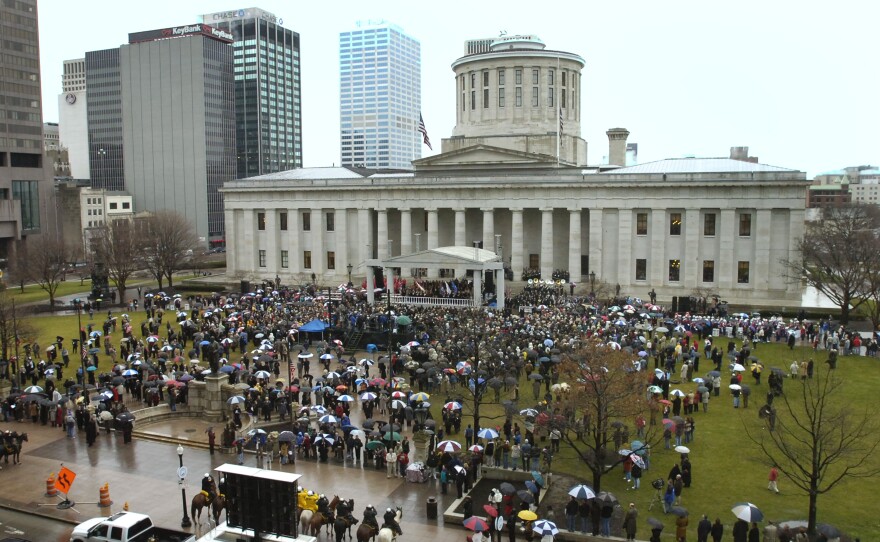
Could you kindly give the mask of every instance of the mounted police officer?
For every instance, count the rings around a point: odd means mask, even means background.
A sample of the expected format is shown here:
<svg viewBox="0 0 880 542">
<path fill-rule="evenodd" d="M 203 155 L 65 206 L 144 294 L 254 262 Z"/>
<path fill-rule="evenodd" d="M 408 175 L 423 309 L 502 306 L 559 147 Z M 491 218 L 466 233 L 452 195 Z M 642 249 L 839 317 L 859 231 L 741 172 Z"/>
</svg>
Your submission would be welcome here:
<svg viewBox="0 0 880 542">
<path fill-rule="evenodd" d="M 322 515 L 325 523 L 332 521 L 333 517 L 329 508 L 329 501 L 324 494 L 321 494 L 318 499 L 317 503 L 318 509 L 318 513 Z"/>
<path fill-rule="evenodd" d="M 383 519 L 384 521 L 383 528 L 387 527 L 399 535 L 403 534 L 400 526 L 396 520 L 396 514 L 391 508 L 387 508 L 384 514 Z"/>
<path fill-rule="evenodd" d="M 209 473 L 206 473 L 203 478 L 201 484 L 201 488 L 203 492 L 207 495 L 207 502 L 210 504 L 213 500 L 215 496 L 215 490 L 214 481 L 212 477 Z"/>
<path fill-rule="evenodd" d="M 363 516 L 362 520 L 363 524 L 368 525 L 372 527 L 378 532 L 379 526 L 377 520 L 377 511 L 370 503 L 363 512 Z"/>
<path fill-rule="evenodd" d="M 343 518 L 347 520 L 350 525 L 356 525 L 358 521 L 354 518 L 352 514 L 353 510 L 353 501 L 349 500 L 340 500 L 336 508 L 336 512 L 337 518 Z"/>
</svg>

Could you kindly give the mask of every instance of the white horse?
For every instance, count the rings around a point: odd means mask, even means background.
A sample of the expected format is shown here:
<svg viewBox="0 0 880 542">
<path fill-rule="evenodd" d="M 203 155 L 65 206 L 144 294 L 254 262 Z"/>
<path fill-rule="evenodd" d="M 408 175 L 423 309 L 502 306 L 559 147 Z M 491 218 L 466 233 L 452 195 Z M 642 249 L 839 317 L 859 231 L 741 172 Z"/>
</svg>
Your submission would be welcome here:
<svg viewBox="0 0 880 542">
<path fill-rule="evenodd" d="M 396 533 L 392 529 L 388 528 L 380 528 L 378 535 L 378 542 L 391 542 L 396 540 Z M 397 506 L 396 509 L 395 521 L 399 524 L 402 518 L 402 512 L 401 507 Z"/>
<path fill-rule="evenodd" d="M 308 533 L 311 521 L 315 512 L 307 509 L 303 509 L 301 513 L 300 520 L 300 533 Z"/>
</svg>

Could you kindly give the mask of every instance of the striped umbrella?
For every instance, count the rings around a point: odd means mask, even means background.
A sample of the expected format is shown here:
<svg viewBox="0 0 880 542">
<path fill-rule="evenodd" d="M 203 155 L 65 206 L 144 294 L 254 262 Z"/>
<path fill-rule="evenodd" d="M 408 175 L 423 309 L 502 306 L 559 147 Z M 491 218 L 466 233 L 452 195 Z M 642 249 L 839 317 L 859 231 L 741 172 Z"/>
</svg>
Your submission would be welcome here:
<svg viewBox="0 0 880 542">
<path fill-rule="evenodd" d="M 584 484 L 580 484 L 573 487 L 568 493 L 569 495 L 573 496 L 578 499 L 591 499 L 595 497 L 595 493 L 592 488 Z"/>
<path fill-rule="evenodd" d="M 450 453 L 459 452 L 461 449 L 461 444 L 455 441 L 445 440 L 438 443 L 437 450 Z"/>
</svg>

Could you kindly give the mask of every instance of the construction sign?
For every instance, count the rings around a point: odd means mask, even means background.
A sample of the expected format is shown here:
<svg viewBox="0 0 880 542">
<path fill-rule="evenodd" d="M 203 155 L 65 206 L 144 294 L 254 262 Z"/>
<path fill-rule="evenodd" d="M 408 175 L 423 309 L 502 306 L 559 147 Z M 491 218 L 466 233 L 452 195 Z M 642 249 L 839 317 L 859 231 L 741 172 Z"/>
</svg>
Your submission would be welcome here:
<svg viewBox="0 0 880 542">
<path fill-rule="evenodd" d="M 69 491 L 75 479 L 76 475 L 72 470 L 62 466 L 55 481 L 55 488 L 59 490 L 62 493 L 67 494 Z"/>
</svg>

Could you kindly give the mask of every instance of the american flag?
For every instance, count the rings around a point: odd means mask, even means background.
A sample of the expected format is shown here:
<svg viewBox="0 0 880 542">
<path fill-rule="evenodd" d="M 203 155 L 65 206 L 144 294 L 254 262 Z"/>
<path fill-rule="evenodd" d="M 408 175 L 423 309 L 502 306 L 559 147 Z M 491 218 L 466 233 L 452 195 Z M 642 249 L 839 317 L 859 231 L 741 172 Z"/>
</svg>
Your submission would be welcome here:
<svg viewBox="0 0 880 542">
<path fill-rule="evenodd" d="M 423 140 L 424 144 L 428 146 L 430 150 L 433 150 L 421 113 L 420 112 L 420 117 L 419 121 L 418 130 L 423 136 Z"/>
<path fill-rule="evenodd" d="M 560 107 L 559 112 L 559 131 L 560 135 L 563 131 L 563 129 L 564 125 L 562 111 Z"/>
<path fill-rule="evenodd" d="M 82 344 L 81 349 L 81 359 L 86 359 L 88 355 L 88 351 L 87 346 L 85 343 L 80 343 Z"/>
</svg>

